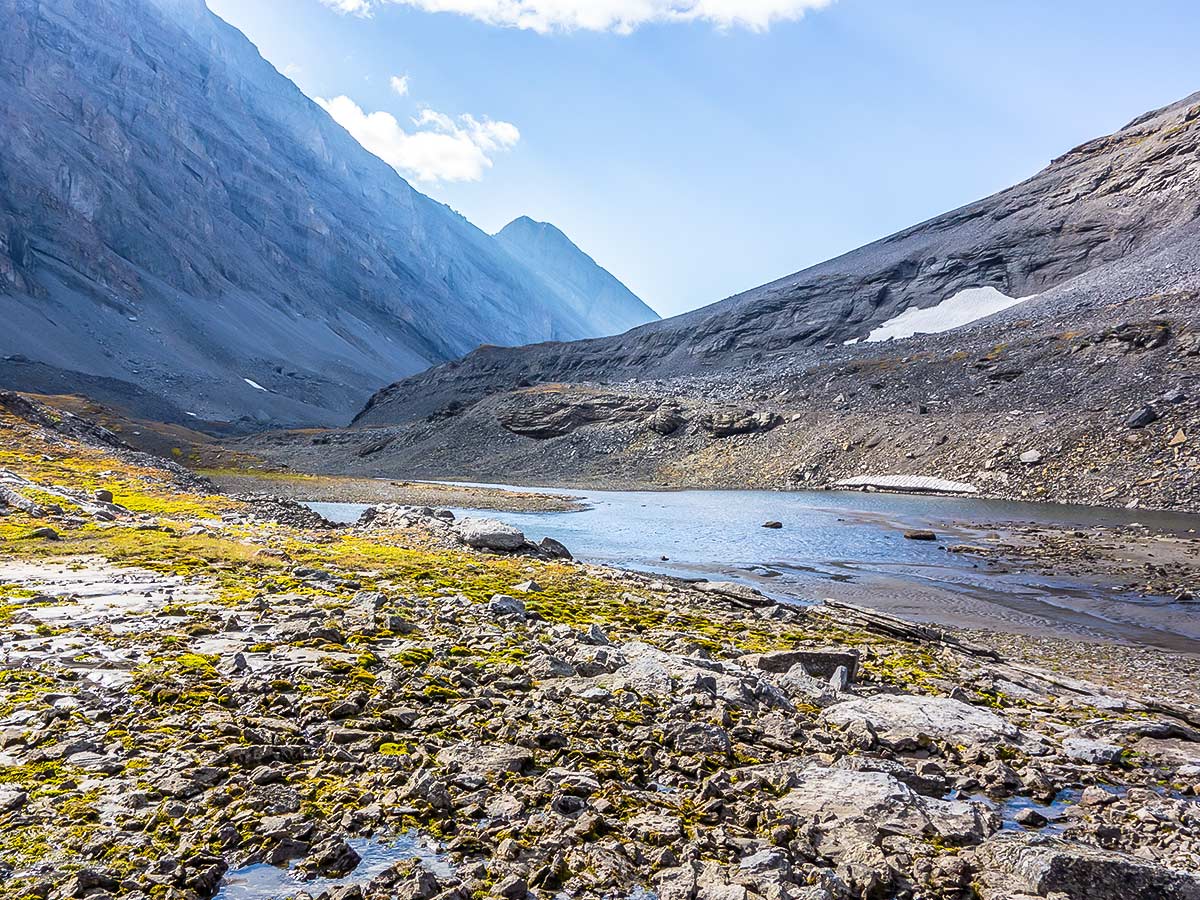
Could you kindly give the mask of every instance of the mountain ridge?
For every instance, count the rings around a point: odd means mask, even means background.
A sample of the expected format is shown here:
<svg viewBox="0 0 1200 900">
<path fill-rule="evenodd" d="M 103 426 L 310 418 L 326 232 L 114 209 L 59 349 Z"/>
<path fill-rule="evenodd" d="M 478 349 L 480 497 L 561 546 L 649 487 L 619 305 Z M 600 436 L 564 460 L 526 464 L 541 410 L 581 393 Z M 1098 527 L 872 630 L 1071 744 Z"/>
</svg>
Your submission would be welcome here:
<svg viewBox="0 0 1200 900">
<path fill-rule="evenodd" d="M 35 389 L 20 358 L 92 378 L 144 388 L 202 419 L 240 419 L 244 428 L 274 425 L 326 425 L 345 420 L 380 385 L 485 344 L 514 344 L 601 334 L 532 271 L 462 216 L 422 194 L 356 141 L 259 54 L 250 40 L 194 0 L 0 0 L 6 39 L 0 49 L 0 311 L 11 326 L 0 335 L 0 383 Z M 142 396 L 131 388 L 128 401 L 136 407 Z"/>
<path fill-rule="evenodd" d="M 918 224 L 827 261 L 702 308 L 613 337 L 570 343 L 547 343 L 502 351 L 486 347 L 460 360 L 438 366 L 377 393 L 355 420 L 358 424 L 384 424 L 420 419 L 452 403 L 460 406 L 522 383 L 648 379 L 719 372 L 855 341 L 909 307 L 929 308 L 968 288 L 993 287 L 1010 296 L 1070 294 L 1070 281 L 1174 244 L 1188 258 L 1182 266 L 1163 265 L 1140 275 L 1137 286 L 1123 286 L 1124 273 L 1109 286 L 1117 293 L 1187 288 L 1172 280 L 1178 272 L 1200 270 L 1191 257 L 1191 232 L 1200 211 L 1191 193 L 1200 182 L 1200 103 L 1198 94 L 1138 117 L 1116 133 L 1084 142 L 1017 185 Z"/>
</svg>

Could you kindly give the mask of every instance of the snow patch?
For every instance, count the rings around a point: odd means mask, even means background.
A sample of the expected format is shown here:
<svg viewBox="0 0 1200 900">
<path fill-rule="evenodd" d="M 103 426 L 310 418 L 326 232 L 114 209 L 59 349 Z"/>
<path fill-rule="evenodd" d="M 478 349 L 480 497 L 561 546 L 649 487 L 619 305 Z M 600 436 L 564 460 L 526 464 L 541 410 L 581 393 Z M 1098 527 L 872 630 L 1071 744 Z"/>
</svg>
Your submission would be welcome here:
<svg viewBox="0 0 1200 900">
<path fill-rule="evenodd" d="M 267 389 L 251 379 L 247 378 L 242 379 L 251 387 L 257 390 L 265 392 L 269 392 Z"/>
<path fill-rule="evenodd" d="M 910 307 L 873 330 L 866 338 L 866 342 L 880 342 L 892 339 L 903 339 L 919 334 L 933 334 L 945 332 L 963 326 L 1013 307 L 1034 297 L 1014 298 L 1008 296 L 991 286 L 965 289 L 936 306 L 925 309 Z"/>
</svg>

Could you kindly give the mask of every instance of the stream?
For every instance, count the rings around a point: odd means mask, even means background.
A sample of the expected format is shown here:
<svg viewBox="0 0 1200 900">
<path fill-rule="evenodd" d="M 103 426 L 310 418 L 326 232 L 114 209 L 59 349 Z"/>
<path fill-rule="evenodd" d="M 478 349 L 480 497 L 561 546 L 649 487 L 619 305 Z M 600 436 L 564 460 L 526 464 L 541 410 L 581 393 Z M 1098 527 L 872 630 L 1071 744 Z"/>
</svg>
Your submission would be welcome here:
<svg viewBox="0 0 1200 900">
<path fill-rule="evenodd" d="M 814 603 L 828 598 L 861 604 L 915 621 L 948 626 L 1145 644 L 1175 651 L 1200 653 L 1200 607 L 1119 591 L 1097 579 L 1051 575 L 946 549 L 954 544 L 981 544 L 1011 525 L 1035 523 L 1077 527 L 1142 525 L 1160 532 L 1188 534 L 1200 527 L 1200 516 L 954 497 L 836 492 L 703 491 L 645 492 L 538 490 L 584 497 L 587 508 L 576 512 L 511 512 L 454 510 L 455 514 L 494 518 L 516 526 L 535 540 L 547 535 L 562 542 L 581 560 L 645 572 L 695 579 L 730 580 L 751 584 L 770 596 L 793 602 Z M 366 505 L 309 503 L 310 507 L 335 522 L 355 522 Z M 936 542 L 907 541 L 904 531 L 930 528 L 939 535 Z M 768 520 L 783 524 L 778 530 L 762 527 Z"/>
</svg>

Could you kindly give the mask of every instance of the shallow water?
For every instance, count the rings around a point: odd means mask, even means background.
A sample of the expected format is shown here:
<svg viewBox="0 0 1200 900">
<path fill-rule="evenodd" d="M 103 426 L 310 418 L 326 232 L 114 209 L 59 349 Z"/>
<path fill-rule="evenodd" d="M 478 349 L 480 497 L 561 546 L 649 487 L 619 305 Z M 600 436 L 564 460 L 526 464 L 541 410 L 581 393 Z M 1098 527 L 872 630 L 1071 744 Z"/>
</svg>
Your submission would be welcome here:
<svg viewBox="0 0 1200 900">
<path fill-rule="evenodd" d="M 338 887 L 353 885 L 365 885 L 398 862 L 415 859 L 436 875 L 447 876 L 452 874 L 452 868 L 447 860 L 430 847 L 413 831 L 391 840 L 367 839 L 351 839 L 346 842 L 361 855 L 361 862 L 354 872 L 341 879 L 318 879 L 303 881 L 296 877 L 291 870 L 259 863 L 226 873 L 214 900 L 284 900 L 302 890 L 313 896 Z"/>
<path fill-rule="evenodd" d="M 957 543 L 980 543 L 988 530 L 958 523 L 988 523 L 997 527 L 1029 522 L 1083 527 L 1143 524 L 1161 531 L 1184 533 L 1200 527 L 1200 517 L 1058 505 L 1030 504 L 976 499 L 865 493 L 730 491 L 627 492 L 582 491 L 589 508 L 579 512 L 510 512 L 455 510 L 457 515 L 481 515 L 511 523 L 535 540 L 548 535 L 565 544 L 579 559 L 652 573 L 747 582 L 771 595 L 805 603 L 834 598 L 877 607 L 917 621 L 1008 630 L 1122 640 L 1200 653 L 1200 609 L 1153 598 L 1117 593 L 1107 586 L 1080 579 L 1047 576 L 989 563 L 971 554 L 948 553 L 945 547 Z M 309 504 L 334 521 L 356 521 L 365 506 L 353 504 Z M 904 540 L 904 530 L 930 527 L 940 534 L 937 543 Z M 782 530 L 762 528 L 765 521 L 783 522 Z"/>
</svg>

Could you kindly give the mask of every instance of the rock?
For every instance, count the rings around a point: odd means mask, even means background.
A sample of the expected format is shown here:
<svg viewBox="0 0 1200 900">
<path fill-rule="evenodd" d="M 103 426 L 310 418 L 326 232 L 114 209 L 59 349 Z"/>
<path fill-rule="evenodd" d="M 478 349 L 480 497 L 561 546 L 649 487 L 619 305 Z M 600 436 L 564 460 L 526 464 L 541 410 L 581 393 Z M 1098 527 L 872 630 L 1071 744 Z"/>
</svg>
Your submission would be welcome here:
<svg viewBox="0 0 1200 900">
<path fill-rule="evenodd" d="M 91 869 L 81 869 L 66 879 L 62 887 L 62 896 L 70 898 L 84 898 L 95 893 L 116 891 L 119 886 L 118 881 L 107 873 Z"/>
<path fill-rule="evenodd" d="M 1159 415 L 1153 407 L 1149 406 L 1144 406 L 1132 414 L 1126 419 L 1124 424 L 1129 428 L 1135 430 L 1144 428 L 1159 420 Z"/>
<path fill-rule="evenodd" d="M 845 666 L 839 666 L 830 677 L 829 682 L 830 688 L 836 693 L 841 693 L 846 691 L 850 678 L 848 670 Z"/>
<path fill-rule="evenodd" d="M 538 544 L 539 550 L 546 556 L 555 559 L 573 559 L 573 556 L 567 547 L 558 541 L 550 537 L 544 537 Z"/>
<path fill-rule="evenodd" d="M 437 756 L 438 764 L 470 774 L 483 777 L 503 773 L 518 774 L 532 763 L 533 758 L 529 750 L 510 744 L 483 744 L 465 741 L 450 746 L 440 751 Z"/>
<path fill-rule="evenodd" d="M 913 530 L 905 532 L 904 537 L 906 540 L 925 542 L 934 542 L 938 540 L 938 536 L 935 532 L 927 530 Z"/>
<path fill-rule="evenodd" d="M 1017 812 L 1013 819 L 1018 824 L 1026 828 L 1037 829 L 1045 827 L 1048 823 L 1048 819 L 1038 811 L 1030 807 L 1026 807 Z"/>
<path fill-rule="evenodd" d="M 704 581 L 695 583 L 694 588 L 702 592 L 721 595 L 748 605 L 757 606 L 764 606 L 773 605 L 773 601 L 769 600 L 759 590 L 744 584 L 733 582 L 724 582 Z"/>
<path fill-rule="evenodd" d="M 1121 762 L 1123 751 L 1121 747 L 1107 742 L 1081 737 L 1070 737 L 1063 740 L 1062 747 L 1065 754 L 1073 760 L 1094 765 L 1115 765 Z"/>
<path fill-rule="evenodd" d="M 5 486 L 0 484 L 0 506 L 7 506 L 21 511 L 35 517 L 45 516 L 45 511 L 37 504 Z"/>
<path fill-rule="evenodd" d="M 1021 453 L 1020 460 L 1023 464 L 1030 465 L 1035 465 L 1041 462 L 1043 458 L 1042 452 L 1035 450 L 1031 450 Z"/>
<path fill-rule="evenodd" d="M 300 869 L 307 874 L 336 878 L 348 875 L 356 869 L 361 861 L 361 856 L 342 838 L 334 837 L 322 842 L 314 847 L 301 864 Z"/>
<path fill-rule="evenodd" d="M 507 877 L 498 882 L 492 889 L 493 893 L 508 900 L 518 900 L 525 897 L 528 892 L 528 885 L 525 879 L 515 874 Z"/>
<path fill-rule="evenodd" d="M 28 797 L 26 792 L 14 786 L 8 785 L 0 785 L 0 813 L 12 812 L 21 809 L 27 801 Z"/>
<path fill-rule="evenodd" d="M 527 616 L 525 604 L 519 599 L 506 595 L 497 594 L 492 597 L 488 604 L 489 613 L 493 616 L 499 618 L 509 618 L 524 620 Z"/>
<path fill-rule="evenodd" d="M 934 741 L 971 745 L 982 744 L 993 746 L 998 742 L 1019 740 L 1020 732 L 1015 726 L 995 714 L 949 698 L 908 695 L 879 695 L 874 697 L 843 702 L 827 710 L 821 716 L 830 724 L 844 728 L 857 720 L 867 721 L 880 741 L 897 749 L 922 747 Z"/>
<path fill-rule="evenodd" d="M 39 539 L 43 540 L 56 541 L 60 540 L 60 535 L 56 530 L 47 526 L 35 528 L 23 536 L 27 539 Z"/>
<path fill-rule="evenodd" d="M 822 708 L 832 706 L 844 699 L 830 683 L 810 675 L 803 665 L 798 664 L 776 680 L 779 686 L 792 696 L 800 698 Z"/>
<path fill-rule="evenodd" d="M 662 434 L 673 433 L 682 420 L 671 427 L 672 417 L 657 400 L 591 392 L 582 392 L 548 390 L 535 392 L 522 392 L 500 406 L 495 415 L 501 427 L 515 434 L 539 440 L 566 436 L 585 426 L 600 424 L 613 425 L 629 422 L 642 422 Z"/>
<path fill-rule="evenodd" d="M 684 725 L 674 736 L 675 749 L 682 754 L 687 755 L 726 756 L 732 751 L 732 743 L 727 732 L 719 726 L 696 723 Z"/>
<path fill-rule="evenodd" d="M 825 767 L 808 763 L 789 777 L 790 790 L 773 803 L 780 815 L 794 818 L 815 828 L 817 848 L 821 854 L 836 858 L 859 849 L 864 842 L 874 844 L 884 835 L 904 835 L 934 837 L 957 844 L 978 842 L 994 832 L 1000 825 L 983 805 L 969 802 L 939 800 L 923 797 L 888 773 Z"/>
<path fill-rule="evenodd" d="M 1120 797 L 1115 793 L 1097 785 L 1091 785 L 1084 790 L 1080 798 L 1079 802 L 1081 806 L 1090 807 L 1107 806 L 1117 801 Z"/>
<path fill-rule="evenodd" d="M 114 502 L 114 496 L 111 490 L 103 489 L 96 489 L 93 496 L 96 501 L 100 503 L 108 503 L 110 504 Z"/>
<path fill-rule="evenodd" d="M 1187 392 L 1180 388 L 1173 388 L 1165 393 L 1162 397 L 1162 402 L 1172 405 L 1176 405 L 1185 402 L 1188 398 Z"/>
<path fill-rule="evenodd" d="M 753 412 L 744 410 L 724 409 L 706 415 L 700 421 L 700 426 L 713 437 L 719 438 L 742 434 L 746 434 L 770 431 L 783 423 L 783 418 L 777 414 L 764 412 Z"/>
<path fill-rule="evenodd" d="M 471 548 L 498 551 L 513 551 L 521 549 L 527 543 L 524 534 L 514 527 L 495 520 L 480 518 L 464 518 L 452 528 L 463 543 Z"/>
<path fill-rule="evenodd" d="M 767 521 L 761 526 L 766 529 L 778 530 L 783 528 L 782 522 L 776 521 Z"/>
<path fill-rule="evenodd" d="M 651 430 L 663 436 L 669 436 L 678 430 L 686 421 L 679 406 L 673 403 L 665 403 L 660 405 L 651 417 L 648 423 Z"/>
<path fill-rule="evenodd" d="M 542 589 L 535 580 L 529 580 L 513 586 L 512 590 L 522 593 L 528 594 L 541 592 Z"/>
<path fill-rule="evenodd" d="M 975 853 L 983 900 L 1012 896 L 1016 893 L 1038 897 L 1059 897 L 1092 900 L 1200 900 L 1200 874 L 1171 870 L 1144 859 L 1096 847 L 1040 835 L 1005 832 L 988 839 Z"/>
<path fill-rule="evenodd" d="M 848 681 L 853 681 L 857 674 L 859 662 L 859 654 L 856 650 L 840 647 L 829 648 L 779 651 L 742 656 L 738 661 L 744 666 L 778 674 L 787 673 L 797 665 L 802 666 L 809 675 L 819 678 L 831 678 L 838 668 L 846 668 L 848 675 Z"/>
</svg>

